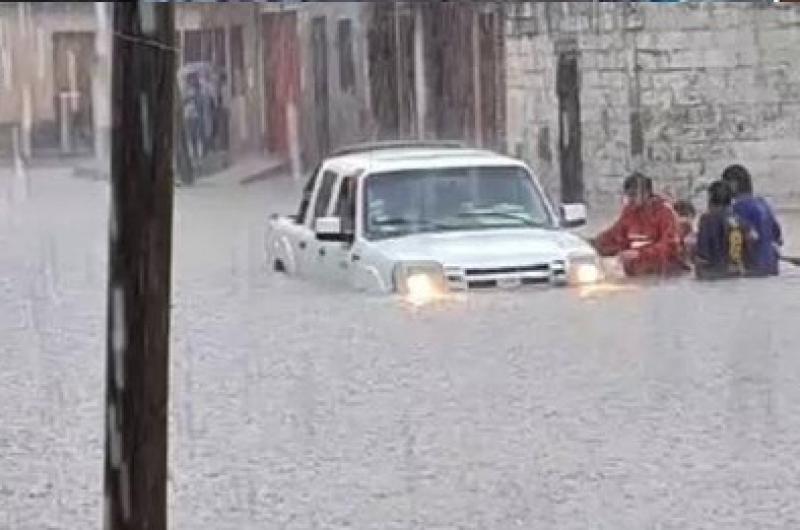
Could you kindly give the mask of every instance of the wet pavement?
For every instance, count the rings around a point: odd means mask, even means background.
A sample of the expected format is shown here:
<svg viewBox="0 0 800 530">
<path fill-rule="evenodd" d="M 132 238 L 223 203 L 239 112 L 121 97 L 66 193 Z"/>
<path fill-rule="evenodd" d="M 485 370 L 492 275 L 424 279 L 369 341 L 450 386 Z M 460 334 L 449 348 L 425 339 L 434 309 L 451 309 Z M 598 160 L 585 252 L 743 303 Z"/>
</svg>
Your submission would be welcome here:
<svg viewBox="0 0 800 530">
<path fill-rule="evenodd" d="M 247 186 L 206 183 L 176 190 L 170 470 L 170 516 L 173 529 L 409 529 L 606 528 L 611 529 L 800 528 L 800 339 L 798 331 L 800 268 L 779 278 L 698 284 L 690 279 L 632 284 L 627 290 L 588 293 L 565 289 L 470 295 L 429 307 L 411 308 L 390 297 L 370 296 L 284 278 L 268 271 L 263 262 L 263 227 L 269 212 L 293 212 L 295 187 L 289 180 L 276 179 Z M 28 199 L 15 206 L 8 177 L 0 174 L 0 456 L 0 529 L 88 529 L 101 527 L 107 185 L 50 171 L 31 174 Z M 798 216 L 786 216 L 791 248 L 797 248 Z"/>
</svg>

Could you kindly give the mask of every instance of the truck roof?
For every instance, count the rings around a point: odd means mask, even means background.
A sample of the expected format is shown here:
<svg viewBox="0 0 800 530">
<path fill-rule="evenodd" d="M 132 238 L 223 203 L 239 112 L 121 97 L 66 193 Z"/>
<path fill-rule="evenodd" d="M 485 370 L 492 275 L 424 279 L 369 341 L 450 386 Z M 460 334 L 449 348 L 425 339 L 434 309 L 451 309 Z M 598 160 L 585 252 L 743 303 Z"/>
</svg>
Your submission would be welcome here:
<svg viewBox="0 0 800 530">
<path fill-rule="evenodd" d="M 325 165 L 347 170 L 361 170 L 368 173 L 434 168 L 490 166 L 524 166 L 522 161 L 484 149 L 461 147 L 404 147 L 380 147 L 373 149 L 368 149 L 332 156 L 326 160 Z"/>
</svg>

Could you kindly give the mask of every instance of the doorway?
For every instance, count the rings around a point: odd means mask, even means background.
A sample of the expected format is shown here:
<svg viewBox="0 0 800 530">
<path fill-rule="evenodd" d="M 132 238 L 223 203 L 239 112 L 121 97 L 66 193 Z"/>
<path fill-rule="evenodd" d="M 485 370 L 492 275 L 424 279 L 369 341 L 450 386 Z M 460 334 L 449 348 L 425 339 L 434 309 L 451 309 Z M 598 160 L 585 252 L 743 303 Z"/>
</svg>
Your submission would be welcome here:
<svg viewBox="0 0 800 530">
<path fill-rule="evenodd" d="M 414 18 L 411 9 L 392 2 L 372 2 L 370 6 L 372 14 L 368 35 L 369 82 L 374 116 L 377 128 L 375 134 L 378 139 L 407 138 L 414 136 L 417 130 L 416 117 L 415 77 L 413 55 Z"/>
<path fill-rule="evenodd" d="M 294 104 L 299 114 L 299 89 L 300 81 L 299 58 L 299 43 L 297 31 L 297 14 L 290 12 L 262 14 L 262 34 L 264 53 L 264 93 L 266 120 L 266 145 L 268 150 L 274 153 L 288 156 L 289 150 L 287 111 L 289 104 Z"/>
<path fill-rule="evenodd" d="M 91 153 L 94 148 L 94 138 L 92 92 L 92 66 L 95 54 L 95 38 L 93 32 L 58 32 L 53 34 L 54 102 L 55 115 L 60 138 L 61 150 L 67 153 Z"/>
<path fill-rule="evenodd" d="M 566 52 L 559 55 L 556 81 L 559 104 L 559 142 L 561 189 L 561 198 L 563 203 L 584 202 L 584 185 L 582 171 L 581 139 L 580 96 L 578 69 L 578 56 L 576 52 Z"/>
</svg>

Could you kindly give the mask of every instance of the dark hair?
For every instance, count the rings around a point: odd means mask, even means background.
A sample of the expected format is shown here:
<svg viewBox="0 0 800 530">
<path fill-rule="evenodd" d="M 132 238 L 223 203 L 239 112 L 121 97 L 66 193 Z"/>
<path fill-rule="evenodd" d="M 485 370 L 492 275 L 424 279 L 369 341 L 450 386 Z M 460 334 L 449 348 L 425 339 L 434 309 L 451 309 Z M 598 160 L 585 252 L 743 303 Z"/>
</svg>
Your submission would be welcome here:
<svg viewBox="0 0 800 530">
<path fill-rule="evenodd" d="M 673 204 L 673 208 L 678 215 L 684 217 L 693 217 L 696 215 L 696 211 L 691 201 L 687 200 L 678 200 Z"/>
<path fill-rule="evenodd" d="M 734 195 L 745 194 L 749 194 L 753 192 L 752 179 L 750 174 L 744 166 L 737 164 L 726 167 L 722 174 L 722 180 L 728 183 L 731 187 Z"/>
<path fill-rule="evenodd" d="M 708 203 L 710 207 L 727 207 L 731 205 L 733 197 L 733 192 L 731 186 L 725 180 L 718 180 L 711 184 L 708 189 Z"/>
<path fill-rule="evenodd" d="M 624 180 L 623 187 L 624 193 L 627 195 L 643 193 L 648 196 L 653 195 L 653 184 L 651 179 L 638 172 L 634 172 Z"/>
</svg>

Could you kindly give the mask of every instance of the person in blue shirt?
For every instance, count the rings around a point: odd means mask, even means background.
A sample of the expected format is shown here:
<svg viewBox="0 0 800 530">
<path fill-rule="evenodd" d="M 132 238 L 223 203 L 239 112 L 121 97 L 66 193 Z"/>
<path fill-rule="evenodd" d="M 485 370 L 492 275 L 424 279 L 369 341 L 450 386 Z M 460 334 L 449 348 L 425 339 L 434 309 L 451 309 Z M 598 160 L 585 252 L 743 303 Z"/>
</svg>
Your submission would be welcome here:
<svg viewBox="0 0 800 530">
<path fill-rule="evenodd" d="M 746 168 L 738 164 L 729 166 L 723 171 L 722 180 L 730 185 L 734 195 L 732 211 L 753 229 L 757 238 L 748 253 L 747 272 L 749 276 L 770 276 L 779 274 L 779 248 L 783 243 L 781 228 L 771 208 L 765 199 L 754 194 L 751 175 Z"/>
</svg>

